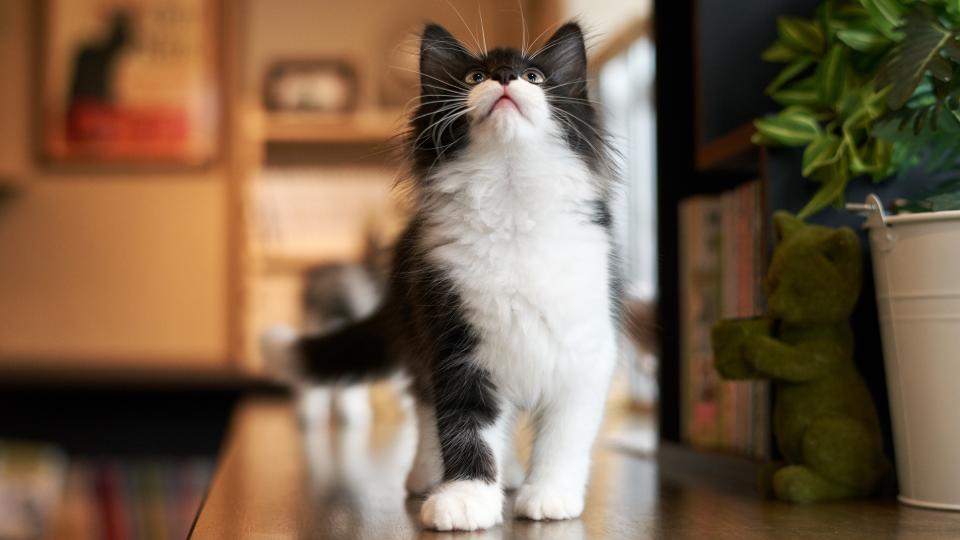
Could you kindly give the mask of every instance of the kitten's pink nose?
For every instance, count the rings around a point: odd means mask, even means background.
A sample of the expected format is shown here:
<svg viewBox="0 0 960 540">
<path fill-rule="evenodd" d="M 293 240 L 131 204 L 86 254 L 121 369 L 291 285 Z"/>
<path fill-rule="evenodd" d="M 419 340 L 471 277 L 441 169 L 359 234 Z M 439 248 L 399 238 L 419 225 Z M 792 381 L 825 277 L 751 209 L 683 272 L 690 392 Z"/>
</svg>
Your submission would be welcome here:
<svg viewBox="0 0 960 540">
<path fill-rule="evenodd" d="M 512 80 L 518 79 L 518 73 L 512 68 L 503 66 L 497 68 L 492 72 L 491 77 L 494 80 L 499 82 L 506 87 Z"/>
</svg>

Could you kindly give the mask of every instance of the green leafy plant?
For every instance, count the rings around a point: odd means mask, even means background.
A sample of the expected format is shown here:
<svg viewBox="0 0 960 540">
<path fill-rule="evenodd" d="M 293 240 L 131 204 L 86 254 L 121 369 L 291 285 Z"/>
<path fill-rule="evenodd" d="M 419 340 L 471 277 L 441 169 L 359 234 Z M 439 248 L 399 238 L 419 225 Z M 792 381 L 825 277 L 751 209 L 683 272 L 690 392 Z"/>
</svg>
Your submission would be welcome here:
<svg viewBox="0 0 960 540">
<path fill-rule="evenodd" d="M 765 91 L 784 108 L 779 113 L 756 120 L 755 144 L 803 147 L 802 175 L 822 185 L 799 214 L 802 219 L 832 204 L 843 204 L 846 185 L 853 177 L 868 176 L 876 183 L 907 167 L 923 163 L 934 168 L 955 168 L 960 152 L 956 143 L 960 122 L 960 0 L 828 0 L 819 6 L 813 19 L 782 17 L 778 20 L 778 39 L 763 54 L 765 60 L 786 64 Z"/>
</svg>

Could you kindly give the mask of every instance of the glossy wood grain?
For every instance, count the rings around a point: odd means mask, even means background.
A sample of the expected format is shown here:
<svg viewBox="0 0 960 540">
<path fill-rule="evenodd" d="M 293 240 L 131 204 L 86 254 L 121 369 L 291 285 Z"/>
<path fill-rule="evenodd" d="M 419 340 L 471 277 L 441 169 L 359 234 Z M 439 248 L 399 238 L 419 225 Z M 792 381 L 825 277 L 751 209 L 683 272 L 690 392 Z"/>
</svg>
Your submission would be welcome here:
<svg viewBox="0 0 960 540">
<path fill-rule="evenodd" d="M 196 539 L 295 538 L 371 539 L 438 538 L 499 539 L 513 538 L 550 540 L 675 538 L 680 539 L 818 538 L 960 538 L 960 514 L 922 510 L 902 506 L 891 500 L 800 506 L 761 500 L 749 486 L 751 482 L 710 475 L 675 460 L 663 460 L 663 471 L 657 460 L 618 449 L 611 441 L 623 441 L 624 420 L 609 419 L 607 431 L 595 451 L 595 466 L 585 512 L 580 520 L 541 523 L 507 518 L 502 526 L 479 533 L 438 533 L 420 530 L 415 520 L 420 501 L 406 497 L 402 483 L 413 452 L 414 427 L 407 420 L 379 421 L 371 428 L 309 429 L 302 435 L 288 401 L 250 400 L 239 406 L 224 455 L 191 537 Z"/>
</svg>

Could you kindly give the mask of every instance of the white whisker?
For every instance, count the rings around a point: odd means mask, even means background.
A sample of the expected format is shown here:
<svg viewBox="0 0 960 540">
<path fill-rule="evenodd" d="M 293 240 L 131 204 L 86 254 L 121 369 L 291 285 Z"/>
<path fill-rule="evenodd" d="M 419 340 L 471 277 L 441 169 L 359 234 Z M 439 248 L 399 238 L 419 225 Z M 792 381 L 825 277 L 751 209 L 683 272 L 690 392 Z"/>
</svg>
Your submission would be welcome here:
<svg viewBox="0 0 960 540">
<path fill-rule="evenodd" d="M 454 104 L 448 106 L 439 108 L 439 109 L 421 114 L 410 118 L 411 122 L 415 120 L 429 116 L 435 115 L 439 113 L 445 112 L 462 107 L 462 104 Z"/>
<path fill-rule="evenodd" d="M 606 136 L 589 123 L 573 114 L 568 112 L 561 109 L 554 109 L 555 112 L 576 120 L 591 130 L 596 137 L 601 141 L 605 141 Z"/>
<path fill-rule="evenodd" d="M 476 35 L 467 23 L 457 8 L 448 0 L 446 0 L 450 7 L 455 13 L 476 43 L 478 50 L 481 49 L 480 42 Z"/>
<path fill-rule="evenodd" d="M 550 25 L 537 36 L 530 44 L 531 47 L 535 45 L 547 32 L 559 26 L 560 22 L 555 23 Z"/>
<path fill-rule="evenodd" d="M 479 1 L 477 5 L 478 10 L 478 14 L 480 22 L 480 27 L 483 43 L 483 54 L 486 55 L 488 54 L 487 44 L 485 34 L 484 24 L 481 6 L 480 6 Z"/>
<path fill-rule="evenodd" d="M 521 25 L 521 54 L 526 57 L 527 53 L 527 46 L 528 48 L 527 39 L 527 26 L 524 13 L 523 6 L 523 0 L 517 0 L 517 4 L 520 11 Z"/>
<path fill-rule="evenodd" d="M 460 92 L 465 91 L 465 87 L 461 86 L 456 86 L 449 82 L 427 74 L 420 72 L 422 71 L 403 68 L 396 68 L 413 73 L 416 73 L 421 76 L 435 81 L 439 83 L 445 87 L 451 89 L 452 91 L 456 91 Z M 459 81 L 451 75 L 451 80 L 460 82 Z"/>
<path fill-rule="evenodd" d="M 556 47 L 565 43 L 567 39 L 559 39 L 552 43 L 548 43 L 543 47 L 534 53 L 529 57 L 529 61 L 534 59 L 546 51 Z"/>
</svg>

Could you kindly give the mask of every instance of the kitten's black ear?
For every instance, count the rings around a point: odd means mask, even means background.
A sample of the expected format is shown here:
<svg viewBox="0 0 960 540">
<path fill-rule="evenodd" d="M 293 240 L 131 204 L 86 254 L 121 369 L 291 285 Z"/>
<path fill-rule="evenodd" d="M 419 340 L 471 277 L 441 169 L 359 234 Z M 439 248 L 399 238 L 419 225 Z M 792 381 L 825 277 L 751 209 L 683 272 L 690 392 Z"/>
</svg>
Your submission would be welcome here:
<svg viewBox="0 0 960 540">
<path fill-rule="evenodd" d="M 583 34 L 579 25 L 573 21 L 559 28 L 534 57 L 536 61 L 543 64 L 549 72 L 548 77 L 557 81 L 568 82 L 579 80 L 585 81 L 587 74 L 587 57 Z M 577 87 L 581 85 L 571 85 Z"/>
<path fill-rule="evenodd" d="M 461 65 L 472 57 L 468 50 L 451 34 L 442 26 L 432 23 L 426 25 L 421 37 L 420 50 L 420 64 L 421 86 L 428 85 L 441 85 L 442 81 L 453 83 L 450 79 L 456 75 Z"/>
</svg>

